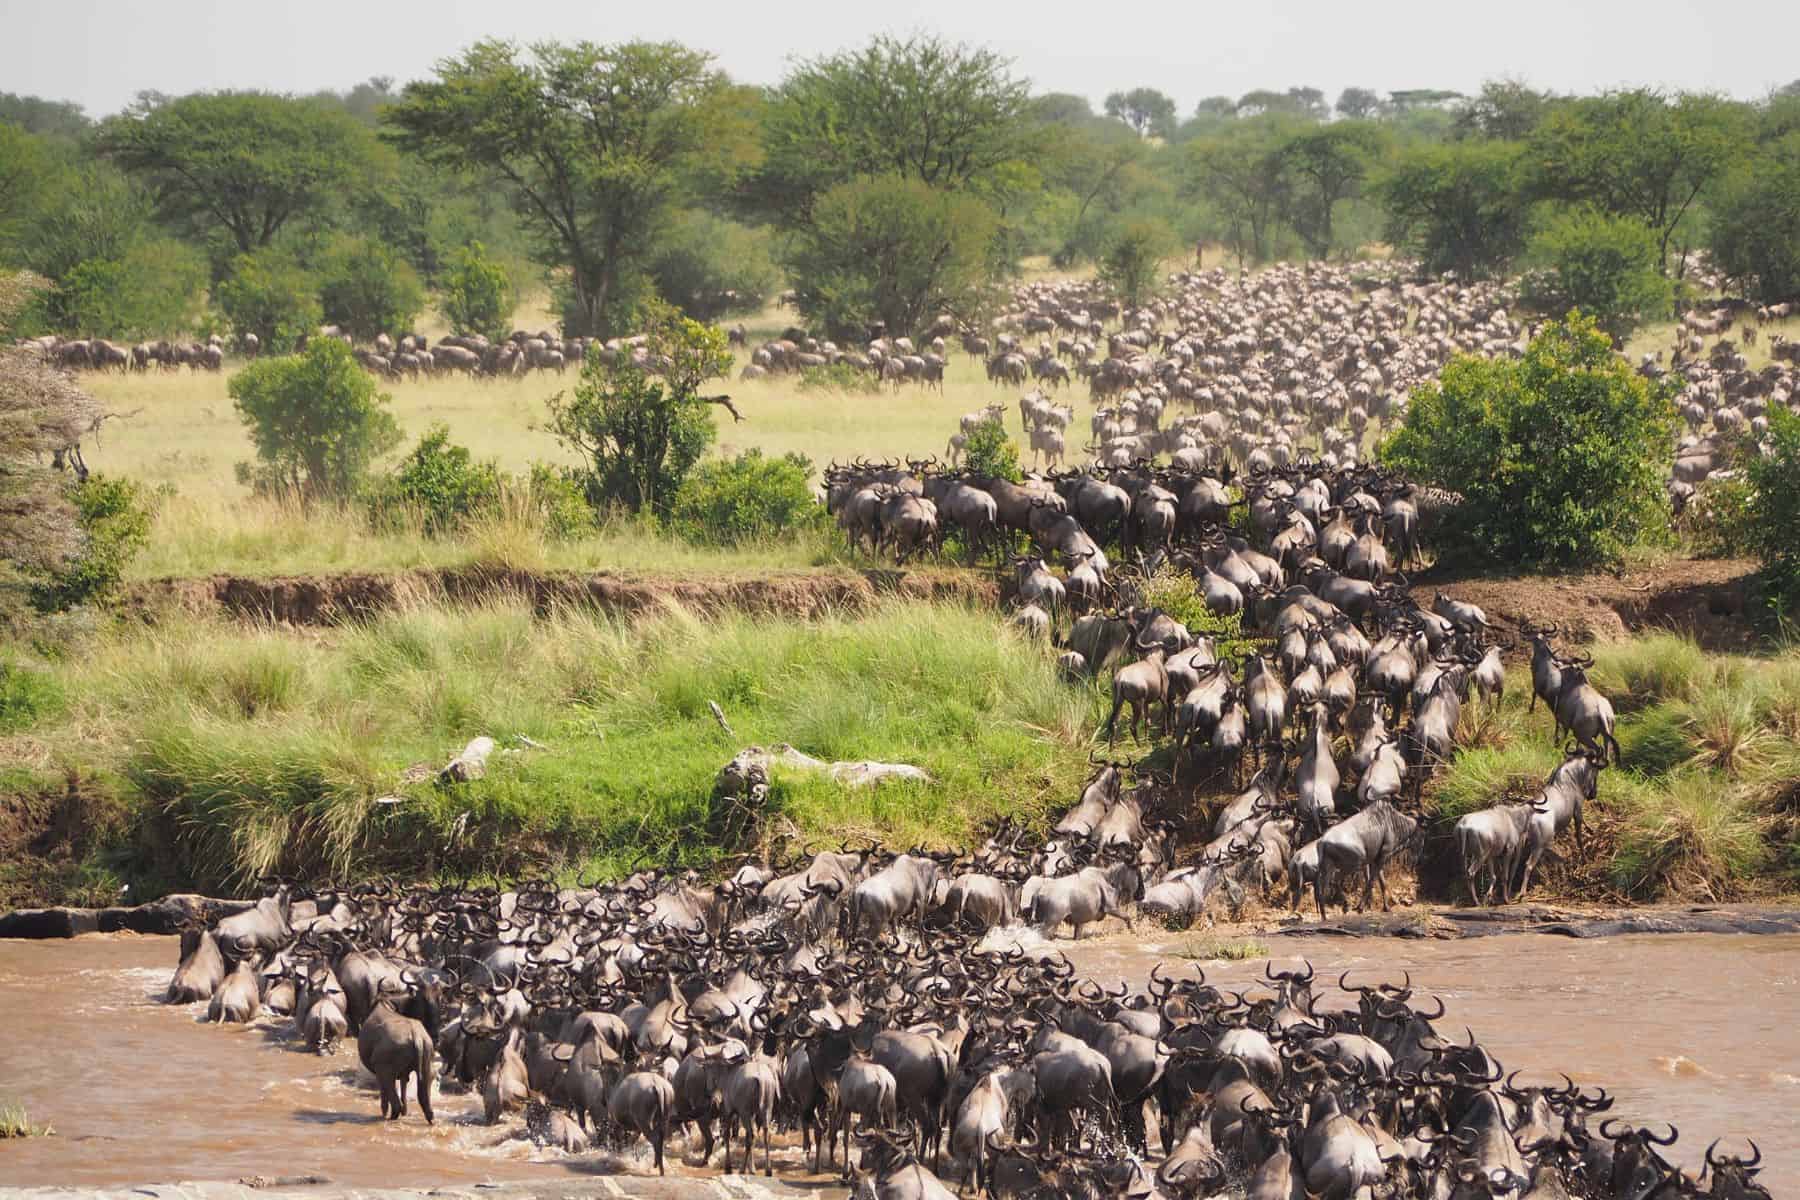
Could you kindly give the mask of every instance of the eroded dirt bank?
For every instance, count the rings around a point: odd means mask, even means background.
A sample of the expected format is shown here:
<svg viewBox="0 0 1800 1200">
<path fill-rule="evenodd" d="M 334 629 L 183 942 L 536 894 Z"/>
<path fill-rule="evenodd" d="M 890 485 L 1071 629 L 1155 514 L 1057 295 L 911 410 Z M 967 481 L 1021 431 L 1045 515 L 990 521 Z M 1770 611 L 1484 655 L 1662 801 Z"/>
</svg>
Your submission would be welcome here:
<svg viewBox="0 0 1800 1200">
<path fill-rule="evenodd" d="M 630 616 L 672 604 L 697 612 L 738 610 L 806 619 L 828 610 L 855 611 L 886 595 L 995 604 L 1002 593 L 998 576 L 991 570 L 949 567 L 895 570 L 834 567 L 711 576 L 646 572 L 528 572 L 469 567 L 386 572 L 257 577 L 230 575 L 142 582 L 130 591 L 128 607 L 148 619 L 168 610 L 229 615 L 299 625 L 330 624 L 422 600 L 480 601 L 502 596 L 524 596 L 540 610 L 567 603 Z M 1651 628 L 1686 631 L 1711 650 L 1744 650 L 1755 645 L 1758 635 L 1744 617 L 1745 583 L 1754 565 L 1744 560 L 1673 560 L 1639 571 L 1510 577 L 1429 572 L 1412 581 L 1415 598 L 1427 607 L 1439 588 L 1480 606 L 1507 629 L 1522 621 L 1557 624 L 1575 642 L 1608 641 Z"/>
<path fill-rule="evenodd" d="M 838 568 L 711 576 L 667 575 L 631 572 L 539 572 L 452 568 L 376 573 L 256 577 L 230 575 L 145 582 L 133 588 L 127 601 L 132 610 L 150 619 L 168 610 L 202 613 L 220 612 L 244 618 L 301 625 L 326 625 L 390 609 L 404 603 L 432 600 L 472 603 L 502 597 L 525 597 L 541 612 L 560 605 L 588 606 L 610 614 L 635 615 L 669 605 L 700 613 L 733 610 L 807 619 L 827 611 L 856 611 L 890 595 L 926 600 L 956 600 L 993 604 L 999 591 L 991 574 L 970 570 L 887 571 Z"/>
</svg>

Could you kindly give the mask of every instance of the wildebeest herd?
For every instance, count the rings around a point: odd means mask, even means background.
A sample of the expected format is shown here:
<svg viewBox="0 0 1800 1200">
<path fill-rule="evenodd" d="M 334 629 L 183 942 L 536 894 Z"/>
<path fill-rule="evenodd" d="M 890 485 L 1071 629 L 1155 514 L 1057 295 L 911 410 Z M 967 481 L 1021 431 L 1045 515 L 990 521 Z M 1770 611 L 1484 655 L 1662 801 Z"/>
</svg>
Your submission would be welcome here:
<svg viewBox="0 0 1800 1200">
<path fill-rule="evenodd" d="M 1142 987 L 1102 990 L 1062 958 L 984 937 L 968 918 L 1003 919 L 1006 902 L 990 883 L 1030 873 L 1050 847 L 1027 853 L 1003 830 L 971 855 L 844 846 L 779 864 L 748 863 L 711 887 L 680 874 L 650 870 L 605 887 L 527 883 L 508 890 L 372 885 L 297 893 L 281 886 L 252 907 L 184 937 L 170 1002 L 209 1002 L 215 1020 L 248 1021 L 265 1009 L 291 1017 L 297 1038 L 324 1053 L 351 1037 L 391 1119 L 405 1116 L 409 1094 L 430 1122 L 433 1090 L 452 1081 L 478 1092 L 489 1122 L 521 1118 L 533 1137 L 571 1152 L 643 1139 L 659 1172 L 673 1153 L 713 1163 L 717 1130 L 725 1169 L 773 1171 L 773 1132 L 798 1130 L 798 1168 L 857 1171 L 873 1196 L 917 1200 L 951 1195 L 944 1178 L 1001 1197 L 1197 1197 L 1231 1190 L 1270 1200 L 1360 1197 L 1759 1197 L 1758 1157 L 1706 1152 L 1708 1180 L 1690 1178 L 1659 1154 L 1676 1135 L 1609 1118 L 1606 1093 L 1511 1072 L 1475 1040 L 1441 1033 L 1444 1005 L 1403 982 L 1316 981 L 1310 968 L 1266 971 L 1257 994 L 1220 990 L 1199 973 L 1154 971 Z"/>
</svg>

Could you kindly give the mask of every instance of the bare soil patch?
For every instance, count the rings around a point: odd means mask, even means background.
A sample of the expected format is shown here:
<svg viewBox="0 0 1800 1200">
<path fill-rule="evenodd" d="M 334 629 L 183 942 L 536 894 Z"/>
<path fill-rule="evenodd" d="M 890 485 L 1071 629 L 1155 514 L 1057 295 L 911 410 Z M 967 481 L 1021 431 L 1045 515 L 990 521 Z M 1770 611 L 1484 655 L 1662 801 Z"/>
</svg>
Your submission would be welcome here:
<svg viewBox="0 0 1800 1200">
<path fill-rule="evenodd" d="M 1707 651 L 1742 652 L 1754 648 L 1760 636 L 1746 618 L 1746 584 L 1756 565 L 1751 561 L 1734 559 L 1674 559 L 1648 567 L 1621 571 L 1502 577 L 1431 571 L 1413 580 L 1414 598 L 1428 607 L 1436 589 L 1482 607 L 1490 619 L 1516 629 L 1522 620 L 1560 626 L 1567 641 L 1608 642 L 1653 629 L 1687 633 Z"/>
</svg>

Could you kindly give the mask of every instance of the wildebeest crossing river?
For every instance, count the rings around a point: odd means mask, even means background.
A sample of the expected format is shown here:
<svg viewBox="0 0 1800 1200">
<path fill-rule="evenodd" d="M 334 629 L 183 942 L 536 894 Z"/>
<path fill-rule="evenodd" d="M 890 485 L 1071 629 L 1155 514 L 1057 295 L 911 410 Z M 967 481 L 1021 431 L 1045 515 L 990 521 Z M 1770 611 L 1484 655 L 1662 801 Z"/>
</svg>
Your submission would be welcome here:
<svg viewBox="0 0 1800 1200">
<path fill-rule="evenodd" d="M 175 1009 L 159 1002 L 176 956 L 175 939 L 118 935 L 53 942 L 0 942 L 0 1012 L 5 1013 L 6 1047 L 0 1095 L 56 1129 L 56 1137 L 0 1142 L 0 1184 L 90 1187 L 192 1179 L 316 1176 L 343 1186 L 467 1185 L 486 1180 L 565 1180 L 612 1168 L 628 1174 L 649 1169 L 641 1147 L 617 1159 L 596 1151 L 570 1158 L 481 1123 L 479 1096 L 445 1092 L 437 1125 L 380 1121 L 370 1078 L 358 1066 L 353 1045 L 323 1060 L 288 1038 L 286 1019 L 266 1016 L 248 1027 L 207 1027 L 203 1005 Z M 1534 1079 L 1565 1071 L 1579 1084 L 1606 1086 L 1630 1121 L 1674 1121 L 1684 1133 L 1669 1157 L 1695 1171 L 1713 1136 L 1754 1137 L 1766 1155 L 1760 1180 L 1778 1197 L 1800 1185 L 1800 936 L 1642 935 L 1583 941 L 1524 935 L 1454 942 L 1285 938 L 1270 947 L 1280 956 L 1309 958 L 1322 980 L 1349 969 L 1353 983 L 1410 974 L 1419 991 L 1445 998 L 1445 1031 L 1470 1027 L 1502 1062 Z M 1158 934 L 1059 943 L 1081 972 L 1106 985 L 1144 979 L 1152 963 L 1185 974 L 1182 935 Z M 1260 978 L 1265 961 L 1204 963 L 1209 982 L 1240 989 Z M 778 1177 L 800 1178 L 798 1145 L 776 1151 Z"/>
</svg>

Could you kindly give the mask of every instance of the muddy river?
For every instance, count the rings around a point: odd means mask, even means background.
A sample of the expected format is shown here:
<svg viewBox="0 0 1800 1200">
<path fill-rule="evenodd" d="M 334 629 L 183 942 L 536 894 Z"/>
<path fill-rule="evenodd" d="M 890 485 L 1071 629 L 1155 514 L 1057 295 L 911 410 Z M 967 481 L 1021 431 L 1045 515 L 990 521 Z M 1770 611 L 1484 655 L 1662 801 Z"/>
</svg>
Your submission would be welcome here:
<svg viewBox="0 0 1800 1200">
<path fill-rule="evenodd" d="M 569 1159 L 479 1123 L 479 1096 L 452 1092 L 438 1101 L 439 1124 L 428 1129 L 414 1112 L 398 1125 L 379 1121 L 377 1099 L 351 1045 L 323 1060 L 286 1039 L 286 1019 L 266 1017 L 249 1027 L 208 1027 L 202 1005 L 181 1010 L 158 1002 L 177 958 L 174 938 L 104 935 L 57 942 L 0 941 L 0 1104 L 19 1103 L 57 1136 L 0 1142 L 0 1184 L 92 1186 L 182 1180 L 315 1175 L 346 1185 L 430 1185 L 644 1171 L 647 1162 L 591 1154 Z M 1508 1068 L 1563 1070 L 1583 1084 L 1602 1084 L 1619 1097 L 1618 1115 L 1673 1120 L 1683 1131 L 1675 1156 L 1693 1166 L 1712 1137 L 1753 1135 L 1765 1151 L 1764 1180 L 1777 1195 L 1800 1193 L 1800 936 L 1644 935 L 1586 941 L 1540 936 L 1497 937 L 1461 942 L 1279 938 L 1269 941 L 1277 956 L 1307 956 L 1323 976 L 1351 968 L 1364 981 L 1410 969 L 1421 991 L 1442 995 L 1450 1009 L 1440 1028 L 1472 1027 Z M 1063 945 L 1083 970 L 1105 983 L 1140 979 L 1160 956 L 1185 969 L 1183 936 L 1159 933 L 1147 941 L 1122 935 Z M 1246 985 L 1263 970 L 1257 961 L 1204 964 L 1210 981 Z"/>
</svg>

